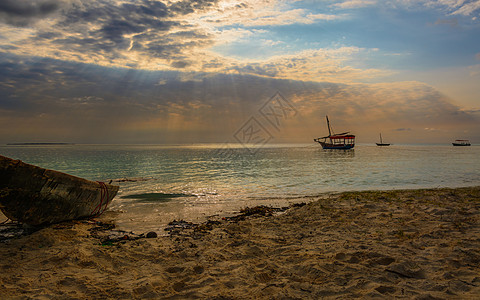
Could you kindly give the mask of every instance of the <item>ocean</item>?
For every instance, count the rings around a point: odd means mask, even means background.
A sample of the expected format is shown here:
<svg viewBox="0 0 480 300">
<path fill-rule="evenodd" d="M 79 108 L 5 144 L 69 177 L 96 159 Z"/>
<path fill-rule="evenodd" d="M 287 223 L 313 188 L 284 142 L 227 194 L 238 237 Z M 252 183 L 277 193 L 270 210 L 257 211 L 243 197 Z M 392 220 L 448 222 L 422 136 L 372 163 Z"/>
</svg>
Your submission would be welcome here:
<svg viewBox="0 0 480 300">
<path fill-rule="evenodd" d="M 354 150 L 324 150 L 317 144 L 272 144 L 257 148 L 233 144 L 155 145 L 8 145 L 0 146 L 0 154 L 32 164 L 92 180 L 110 182 L 120 186 L 119 192 L 109 207 L 108 214 L 113 215 L 120 229 L 137 233 L 152 231 L 162 233 L 166 225 L 173 220 L 201 222 L 213 216 L 221 217 L 231 215 L 248 206 L 267 205 L 279 207 L 308 200 L 312 196 L 327 196 L 332 193 L 347 191 L 474 186 L 480 185 L 480 147 L 474 145 L 470 147 L 454 147 L 450 145 L 395 145 L 383 147 L 367 144 L 357 144 Z"/>
</svg>

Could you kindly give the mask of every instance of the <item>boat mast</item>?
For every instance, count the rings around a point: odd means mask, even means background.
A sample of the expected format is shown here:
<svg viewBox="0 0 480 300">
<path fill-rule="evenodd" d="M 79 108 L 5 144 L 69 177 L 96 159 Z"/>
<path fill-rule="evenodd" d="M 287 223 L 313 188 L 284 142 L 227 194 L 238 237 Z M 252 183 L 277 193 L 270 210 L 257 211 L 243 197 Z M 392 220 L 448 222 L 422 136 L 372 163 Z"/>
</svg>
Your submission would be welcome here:
<svg viewBox="0 0 480 300">
<path fill-rule="evenodd" d="M 326 115 L 327 125 L 329 132 L 329 136 L 331 136 L 331 132 L 330 125 L 328 117 L 328 115 Z"/>
<path fill-rule="evenodd" d="M 380 134 L 380 143 L 383 144 L 381 133 Z"/>
</svg>

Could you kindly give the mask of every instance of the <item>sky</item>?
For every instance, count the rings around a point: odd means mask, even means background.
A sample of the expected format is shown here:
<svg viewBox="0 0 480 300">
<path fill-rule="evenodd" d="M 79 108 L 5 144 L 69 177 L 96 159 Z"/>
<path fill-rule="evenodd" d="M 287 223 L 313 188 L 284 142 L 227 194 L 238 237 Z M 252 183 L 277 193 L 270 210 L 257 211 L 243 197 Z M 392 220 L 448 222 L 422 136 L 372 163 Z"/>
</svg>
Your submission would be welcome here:
<svg viewBox="0 0 480 300">
<path fill-rule="evenodd" d="M 449 143 L 456 139 L 467 139 L 480 144 L 480 0 L 246 0 L 242 1 L 224 0 L 1 0 L 0 5 L 0 143 L 51 142 L 126 144 L 219 143 L 312 143 L 314 138 L 328 134 L 324 117 L 328 115 L 335 132 L 349 131 L 357 136 L 357 143 L 374 143 L 381 131 L 384 140 L 394 143 Z"/>
</svg>

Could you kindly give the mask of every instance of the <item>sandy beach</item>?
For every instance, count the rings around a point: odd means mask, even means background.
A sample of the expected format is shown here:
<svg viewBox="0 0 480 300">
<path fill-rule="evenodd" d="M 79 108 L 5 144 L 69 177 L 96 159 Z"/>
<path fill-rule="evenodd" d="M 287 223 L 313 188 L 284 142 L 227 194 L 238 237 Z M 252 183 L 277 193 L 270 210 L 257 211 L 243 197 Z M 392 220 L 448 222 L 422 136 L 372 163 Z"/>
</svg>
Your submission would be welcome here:
<svg viewBox="0 0 480 300">
<path fill-rule="evenodd" d="M 0 299 L 275 299 L 349 299 L 353 298 L 414 299 L 480 299 L 480 187 L 469 188 L 391 191 L 353 192 L 315 198 L 305 198 L 306 205 L 299 205 L 278 213 L 265 208 L 250 212 L 248 216 L 219 219 L 195 226 L 179 222 L 169 235 L 149 238 L 115 232 L 113 225 L 88 221 L 69 222 L 50 226 L 29 234 L 0 242 Z"/>
</svg>

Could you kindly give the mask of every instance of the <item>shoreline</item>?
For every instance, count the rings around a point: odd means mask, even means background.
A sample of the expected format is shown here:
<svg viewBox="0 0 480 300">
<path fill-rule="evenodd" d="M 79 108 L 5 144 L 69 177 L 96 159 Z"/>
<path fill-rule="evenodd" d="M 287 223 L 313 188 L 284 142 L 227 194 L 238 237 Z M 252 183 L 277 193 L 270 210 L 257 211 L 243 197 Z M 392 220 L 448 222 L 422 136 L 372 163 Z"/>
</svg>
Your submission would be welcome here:
<svg viewBox="0 0 480 300">
<path fill-rule="evenodd" d="M 67 222 L 50 226 L 24 236 L 0 242 L 0 297 L 5 298 L 54 298 L 113 299 L 136 298 L 141 299 L 202 298 L 251 299 L 284 298 L 289 299 L 347 298 L 471 299 L 480 297 L 480 187 L 376 191 L 342 192 L 323 197 L 317 196 L 303 206 L 299 205 L 279 213 L 266 211 L 235 219 L 223 218 L 176 230 L 168 236 L 149 238 L 118 237 L 108 244 L 102 242 L 109 234 L 108 230 L 98 229 L 98 223 L 85 221 Z"/>
</svg>

